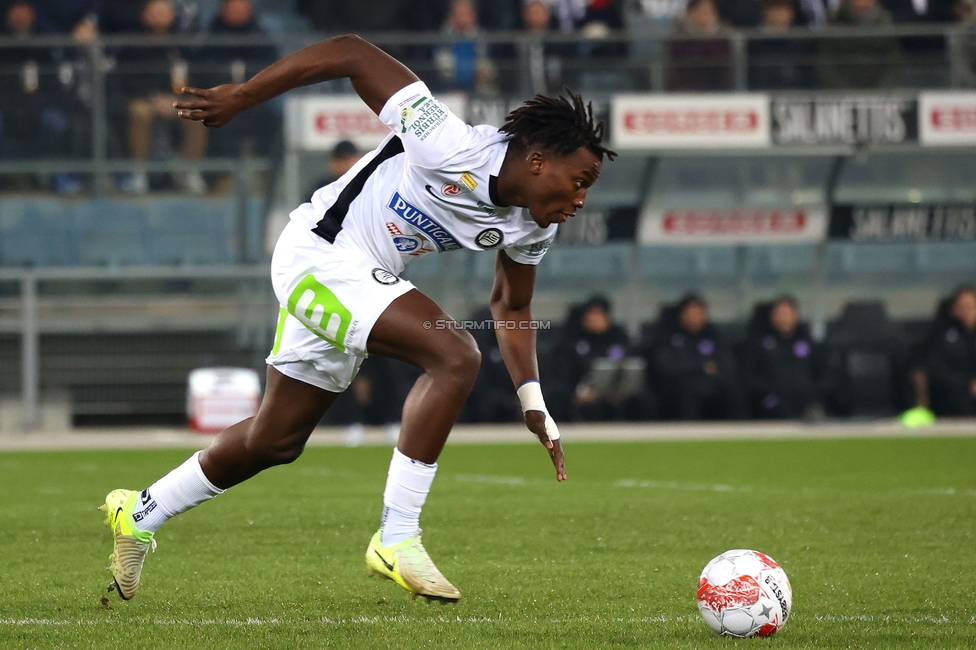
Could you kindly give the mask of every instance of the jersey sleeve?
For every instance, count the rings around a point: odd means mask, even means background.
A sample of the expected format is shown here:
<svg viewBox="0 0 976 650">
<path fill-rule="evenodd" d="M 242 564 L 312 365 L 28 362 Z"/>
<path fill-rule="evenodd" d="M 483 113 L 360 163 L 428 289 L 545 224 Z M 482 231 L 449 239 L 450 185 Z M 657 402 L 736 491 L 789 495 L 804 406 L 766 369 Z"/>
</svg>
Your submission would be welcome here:
<svg viewBox="0 0 976 650">
<path fill-rule="evenodd" d="M 548 229 L 544 230 L 540 229 L 531 235 L 517 242 L 511 246 L 503 249 L 507 256 L 514 261 L 521 264 L 533 265 L 538 265 L 555 239 L 555 232 L 548 232 Z"/>
<path fill-rule="evenodd" d="M 451 112 L 446 105 L 434 98 L 426 84 L 418 81 L 403 88 L 391 97 L 380 112 L 379 118 L 401 139 L 408 162 L 430 169 L 438 169 L 470 145 L 475 132 L 458 117 Z"/>
</svg>

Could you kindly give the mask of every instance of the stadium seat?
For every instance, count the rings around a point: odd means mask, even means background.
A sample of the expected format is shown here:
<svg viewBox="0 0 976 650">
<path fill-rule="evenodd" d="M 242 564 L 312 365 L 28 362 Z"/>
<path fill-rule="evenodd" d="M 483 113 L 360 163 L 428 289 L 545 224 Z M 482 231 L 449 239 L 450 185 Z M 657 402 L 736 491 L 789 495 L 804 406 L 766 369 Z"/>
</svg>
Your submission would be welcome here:
<svg viewBox="0 0 976 650">
<path fill-rule="evenodd" d="M 736 279 L 738 266 L 737 252 L 735 248 L 725 246 L 719 247 L 706 246 L 694 247 L 685 247 L 646 246 L 641 248 L 639 269 L 642 277 L 656 278 L 666 280 L 679 280 L 701 278 L 709 278 L 716 281 L 723 279 Z"/>
<path fill-rule="evenodd" d="M 906 406 L 908 390 L 905 369 L 906 343 L 902 331 L 889 320 L 883 302 L 858 302 L 847 304 L 838 320 L 829 325 L 826 341 L 829 363 L 836 378 L 834 407 L 840 414 L 858 417 L 884 417 L 893 415 Z"/>
<path fill-rule="evenodd" d="M 817 245 L 803 245 L 785 245 L 749 246 L 745 248 L 745 273 L 755 281 L 776 281 L 783 275 L 800 275 L 811 276 L 817 269 Z"/>
<path fill-rule="evenodd" d="M 972 275 L 976 273 L 976 244 L 969 242 L 962 243 L 950 242 L 932 242 L 917 244 L 917 259 L 920 270 L 931 273 L 956 272 Z"/>
<path fill-rule="evenodd" d="M 596 209 L 619 207 L 632 207 L 640 205 L 643 197 L 645 178 L 649 161 L 645 156 L 622 155 L 609 164 L 605 163 L 598 183 L 588 190 L 586 203 L 587 208 Z"/>
<path fill-rule="evenodd" d="M 842 278 L 846 279 L 859 276 L 870 277 L 882 277 L 888 282 L 913 279 L 917 270 L 917 244 L 907 243 L 884 243 L 880 244 L 868 243 L 832 242 L 827 244 L 825 261 L 829 278 L 837 279 Z"/>
<path fill-rule="evenodd" d="M 585 288 L 594 283 L 605 288 L 608 281 L 620 285 L 626 283 L 631 265 L 632 246 L 628 243 L 610 243 L 597 246 L 552 246 L 545 256 L 545 263 L 540 265 L 537 274 L 540 284 L 557 285 L 568 283 Z"/>
<path fill-rule="evenodd" d="M 148 258 L 144 244 L 144 232 L 146 224 L 146 213 L 142 204 L 129 200 L 110 200 L 103 199 L 83 202 L 77 205 L 75 210 L 78 238 L 79 260 L 82 265 L 109 266 L 147 264 Z"/>
<path fill-rule="evenodd" d="M 147 203 L 148 220 L 147 243 L 151 260 L 156 264 L 193 265 L 226 264 L 234 261 L 237 246 L 236 207 L 234 201 L 206 199 L 155 199 Z"/>
<path fill-rule="evenodd" d="M 55 199 L 7 199 L 0 202 L 0 266 L 51 266 L 72 265 L 77 263 L 77 250 L 75 244 L 75 230 L 74 215 L 69 204 Z"/>
</svg>

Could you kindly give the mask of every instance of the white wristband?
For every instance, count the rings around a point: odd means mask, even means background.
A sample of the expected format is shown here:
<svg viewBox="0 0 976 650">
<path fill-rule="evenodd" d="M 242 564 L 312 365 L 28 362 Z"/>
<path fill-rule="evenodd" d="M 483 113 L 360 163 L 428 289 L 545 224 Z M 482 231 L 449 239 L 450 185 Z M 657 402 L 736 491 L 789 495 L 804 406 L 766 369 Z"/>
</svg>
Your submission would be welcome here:
<svg viewBox="0 0 976 650">
<path fill-rule="evenodd" d="M 560 435 L 557 426 L 547 410 L 539 381 L 531 380 L 520 386 L 517 390 L 517 394 L 520 400 L 523 412 L 532 411 L 542 411 L 545 415 L 545 433 L 551 441 L 559 440 Z"/>
</svg>

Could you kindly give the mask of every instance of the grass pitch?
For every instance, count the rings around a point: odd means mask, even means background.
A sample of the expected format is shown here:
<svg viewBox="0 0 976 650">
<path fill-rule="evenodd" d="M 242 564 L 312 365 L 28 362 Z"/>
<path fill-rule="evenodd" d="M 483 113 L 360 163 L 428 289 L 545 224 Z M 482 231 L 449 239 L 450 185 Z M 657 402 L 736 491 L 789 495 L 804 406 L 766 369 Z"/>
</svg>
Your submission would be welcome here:
<svg viewBox="0 0 976 650">
<path fill-rule="evenodd" d="M 311 449 L 294 465 L 273 470 L 168 523 L 158 534 L 159 552 L 148 558 L 139 596 L 125 604 L 113 593 L 107 607 L 100 603 L 110 579 L 105 567 L 112 542 L 95 508 L 114 487 L 142 488 L 188 456 L 175 451 L 0 454 L 0 647 L 171 648 L 309 647 L 580 648 L 634 647 L 725 648 L 747 643 L 786 648 L 958 648 L 976 646 L 976 439 L 902 439 L 568 445 L 568 482 L 557 485 L 547 457 L 539 446 L 448 447 L 423 517 L 425 543 L 439 567 L 463 592 L 463 601 L 451 607 L 414 601 L 394 583 L 367 578 L 362 555 L 378 524 L 389 449 Z M 794 611 L 785 630 L 771 639 L 740 641 L 715 637 L 700 618 L 694 601 L 697 578 L 708 559 L 737 546 L 762 550 L 784 565 L 794 587 Z"/>
</svg>

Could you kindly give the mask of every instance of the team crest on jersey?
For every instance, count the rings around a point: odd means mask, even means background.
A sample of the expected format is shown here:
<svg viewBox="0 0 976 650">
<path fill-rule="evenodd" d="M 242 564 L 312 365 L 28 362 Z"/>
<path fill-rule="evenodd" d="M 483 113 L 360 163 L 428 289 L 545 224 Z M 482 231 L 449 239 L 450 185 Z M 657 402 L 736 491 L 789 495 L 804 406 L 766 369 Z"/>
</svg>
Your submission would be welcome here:
<svg viewBox="0 0 976 650">
<path fill-rule="evenodd" d="M 482 248 L 489 249 L 497 246 L 501 244 L 503 240 L 503 234 L 498 228 L 490 228 L 480 232 L 475 239 L 475 243 Z"/>
<path fill-rule="evenodd" d="M 397 250 L 402 253 L 409 253 L 414 251 L 420 247 L 421 245 L 420 241 L 414 237 L 404 236 L 394 236 L 393 239 L 394 244 Z"/>
<path fill-rule="evenodd" d="M 375 281 L 384 285 L 392 285 L 397 283 L 401 280 L 396 275 L 382 268 L 374 268 L 372 271 L 372 275 Z"/>
<path fill-rule="evenodd" d="M 469 172 L 465 172 L 458 181 L 444 184 L 441 190 L 445 196 L 457 196 L 468 193 L 474 190 L 478 184 Z"/>
</svg>

